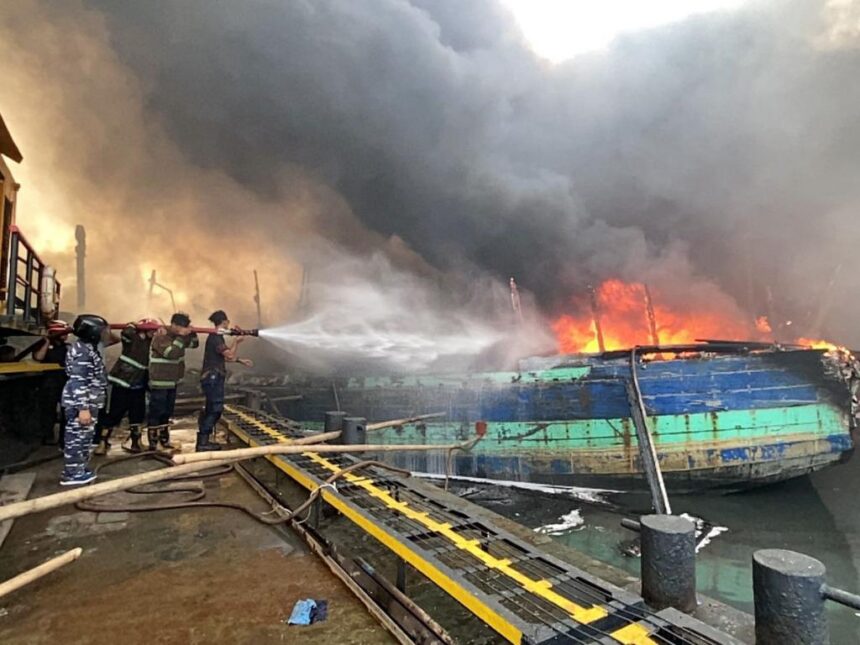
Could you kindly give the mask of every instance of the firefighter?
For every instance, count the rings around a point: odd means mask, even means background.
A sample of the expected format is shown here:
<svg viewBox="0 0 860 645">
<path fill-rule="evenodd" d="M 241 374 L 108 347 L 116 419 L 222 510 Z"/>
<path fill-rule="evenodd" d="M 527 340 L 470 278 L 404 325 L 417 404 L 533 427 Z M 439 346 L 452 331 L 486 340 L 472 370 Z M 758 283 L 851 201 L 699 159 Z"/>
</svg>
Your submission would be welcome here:
<svg viewBox="0 0 860 645">
<path fill-rule="evenodd" d="M 206 342 L 201 373 L 201 387 L 206 398 L 205 408 L 199 418 L 199 425 L 196 444 L 196 452 L 220 450 L 221 446 L 211 441 L 210 437 L 223 411 L 224 403 L 224 390 L 226 375 L 226 362 L 235 362 L 250 368 L 254 364 L 248 359 L 237 357 L 238 346 L 245 338 L 241 336 L 236 337 L 231 346 L 226 343 L 223 334 L 209 334 Z M 227 330 L 230 326 L 230 322 L 224 310 L 217 310 L 208 318 L 218 330 Z"/>
<path fill-rule="evenodd" d="M 62 408 L 61 401 L 63 390 L 67 381 L 65 370 L 67 355 L 69 348 L 68 339 L 73 330 L 66 322 L 59 320 L 53 320 L 47 326 L 47 335 L 39 346 L 33 350 L 33 358 L 40 363 L 51 364 L 57 364 L 64 368 L 62 371 L 46 373 L 43 379 L 44 397 L 49 407 L 44 410 L 43 424 L 46 441 L 53 443 L 53 430 L 55 421 L 58 425 L 57 444 L 63 449 L 65 434 L 65 414 Z"/>
<path fill-rule="evenodd" d="M 131 445 L 129 451 L 133 453 L 142 452 L 141 441 L 141 428 L 146 416 L 146 392 L 151 343 L 159 324 L 155 320 L 145 319 L 134 323 L 130 323 L 121 331 L 119 340 L 122 344 L 121 353 L 108 376 L 110 391 L 108 410 L 97 430 L 99 441 L 94 455 L 106 455 L 110 446 L 109 440 L 114 429 L 128 415 Z"/>
<path fill-rule="evenodd" d="M 88 467 L 91 443 L 99 410 L 105 404 L 107 384 L 104 362 L 99 350 L 99 344 L 108 326 L 104 319 L 95 315 L 81 315 L 74 321 L 73 330 L 78 340 L 69 347 L 66 360 L 66 371 L 68 379 L 62 394 L 62 404 L 66 419 L 66 435 L 64 449 L 64 468 L 60 483 L 63 487 L 90 483 L 97 477 Z"/>
<path fill-rule="evenodd" d="M 159 449 L 164 452 L 171 452 L 176 448 L 170 444 L 169 422 L 175 407 L 177 386 L 184 376 L 185 368 L 184 360 L 186 349 L 199 347 L 199 342 L 197 336 L 190 327 L 190 317 L 186 314 L 177 311 L 171 318 L 169 327 L 159 330 L 152 340 L 150 349 L 149 372 L 150 404 L 148 419 L 147 437 L 150 450 Z"/>
</svg>

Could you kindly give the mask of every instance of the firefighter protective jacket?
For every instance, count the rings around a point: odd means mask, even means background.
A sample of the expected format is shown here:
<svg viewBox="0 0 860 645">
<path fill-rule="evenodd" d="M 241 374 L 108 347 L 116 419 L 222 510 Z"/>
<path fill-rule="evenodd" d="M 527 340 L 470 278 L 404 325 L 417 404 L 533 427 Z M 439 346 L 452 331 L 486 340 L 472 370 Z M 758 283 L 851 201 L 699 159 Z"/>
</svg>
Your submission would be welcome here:
<svg viewBox="0 0 860 645">
<path fill-rule="evenodd" d="M 182 336 L 168 332 L 154 337 L 151 344 L 149 367 L 149 389 L 175 389 L 184 376 L 185 370 L 185 352 L 188 347 L 196 347 L 200 344 L 195 333 L 186 336 Z"/>
<path fill-rule="evenodd" d="M 143 389 L 146 385 L 147 373 L 150 356 L 151 339 L 140 335 L 134 325 L 130 324 L 121 332 L 122 352 L 110 372 L 108 379 L 114 385 L 131 389 Z"/>
</svg>

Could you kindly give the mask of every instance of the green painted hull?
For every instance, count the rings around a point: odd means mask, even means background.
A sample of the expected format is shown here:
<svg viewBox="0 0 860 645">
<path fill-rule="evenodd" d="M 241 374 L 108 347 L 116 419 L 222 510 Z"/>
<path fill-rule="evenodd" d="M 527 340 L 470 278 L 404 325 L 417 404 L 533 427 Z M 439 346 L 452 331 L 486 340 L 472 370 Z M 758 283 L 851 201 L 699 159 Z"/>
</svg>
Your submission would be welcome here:
<svg viewBox="0 0 860 645">
<path fill-rule="evenodd" d="M 348 413 L 375 421 L 435 412 L 445 412 L 445 419 L 374 433 L 372 441 L 389 444 L 448 444 L 473 438 L 475 421 L 487 421 L 487 435 L 468 453 L 454 456 L 452 474 L 500 480 L 619 489 L 644 488 L 645 482 L 625 384 L 630 369 L 628 360 L 603 360 L 591 357 L 574 364 L 531 372 L 503 372 L 461 375 L 349 378 L 338 383 L 339 402 Z M 676 492 L 715 488 L 735 490 L 800 476 L 842 461 L 853 451 L 851 398 L 847 383 L 831 376 L 827 357 L 817 351 L 795 351 L 650 362 L 641 366 L 639 378 L 650 429 L 667 486 Z M 300 389 L 304 398 L 284 413 L 303 422 L 319 421 L 332 402 L 331 380 L 324 387 Z M 445 455 L 399 453 L 389 459 L 412 470 L 438 474 L 446 472 Z"/>
</svg>

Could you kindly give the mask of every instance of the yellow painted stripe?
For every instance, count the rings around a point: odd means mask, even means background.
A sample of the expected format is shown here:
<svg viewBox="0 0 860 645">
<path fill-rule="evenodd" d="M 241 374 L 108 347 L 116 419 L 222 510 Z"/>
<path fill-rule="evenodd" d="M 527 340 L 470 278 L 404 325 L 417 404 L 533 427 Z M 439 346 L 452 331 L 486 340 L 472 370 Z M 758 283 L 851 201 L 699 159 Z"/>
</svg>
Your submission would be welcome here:
<svg viewBox="0 0 860 645">
<path fill-rule="evenodd" d="M 579 623 L 586 624 L 596 621 L 608 615 L 607 609 L 599 606 L 584 608 L 552 590 L 552 584 L 547 580 L 535 580 L 514 569 L 508 560 L 496 558 L 482 549 L 478 540 L 468 540 L 452 529 L 450 524 L 437 522 L 426 513 L 410 508 L 406 502 L 398 502 L 386 491 L 376 486 L 368 480 L 360 481 L 349 472 L 343 478 L 365 489 L 369 494 L 390 508 L 423 525 L 433 532 L 446 538 L 460 549 L 467 552 L 480 561 L 487 567 L 503 573 L 529 592 L 554 604 L 568 613 Z M 341 469 L 316 453 L 303 453 L 335 474 Z"/>
<path fill-rule="evenodd" d="M 656 641 L 651 638 L 649 629 L 638 623 L 632 623 L 624 627 L 614 631 L 611 635 L 613 639 L 625 645 L 656 645 Z"/>
<path fill-rule="evenodd" d="M 50 371 L 59 371 L 64 369 L 60 365 L 51 363 L 17 362 L 15 363 L 0 363 L 0 375 L 5 374 L 15 374 L 38 373 Z"/>
<path fill-rule="evenodd" d="M 425 512 L 416 511 L 405 502 L 398 502 L 386 491 L 376 486 L 366 477 L 347 473 L 343 478 L 353 484 L 362 487 L 370 496 L 379 500 L 388 507 L 421 524 L 431 531 L 448 539 L 460 549 L 469 553 L 490 568 L 499 571 L 515 581 L 531 593 L 551 602 L 570 614 L 578 623 L 587 624 L 605 617 L 608 613 L 603 607 L 597 606 L 585 608 L 552 591 L 552 584 L 547 580 L 534 580 L 514 569 L 509 561 L 492 556 L 480 548 L 480 541 L 468 540 L 453 531 L 450 524 L 435 521 Z M 355 513 L 339 498 L 323 490 L 323 496 L 327 501 L 381 542 L 409 561 L 448 593 L 457 599 L 498 632 L 508 638 L 504 630 L 507 626 L 519 635 L 513 642 L 519 642 L 521 635 L 518 629 L 499 616 L 438 570 L 426 571 L 411 560 L 413 553 L 391 538 L 387 532 L 380 531 L 378 526 Z M 620 643 L 632 645 L 655 645 L 647 627 L 634 623 L 612 632 L 611 636 Z M 263 422 L 228 405 L 228 410 L 280 442 L 289 444 L 289 439 Z M 269 456 L 269 460 L 306 488 L 311 489 L 316 487 L 315 482 L 284 462 Z M 308 452 L 302 454 L 333 473 L 340 472 L 340 468 L 317 453 Z M 247 443 L 254 443 L 251 439 L 245 436 Z M 421 560 L 428 568 L 430 563 Z"/>
<path fill-rule="evenodd" d="M 323 489 L 321 495 L 324 500 L 346 517 L 393 552 L 408 562 L 417 570 L 463 605 L 473 614 L 511 643 L 521 644 L 523 634 L 519 629 L 482 602 L 458 583 L 426 560 L 415 557 L 415 552 L 395 538 L 375 523 L 356 511 L 338 495 L 333 494 L 327 489 Z M 275 455 L 269 455 L 265 458 L 302 486 L 309 490 L 317 489 L 317 483 L 287 461 L 280 459 Z M 230 430 L 249 445 L 260 445 L 233 425 Z M 241 413 L 233 412 L 244 417 Z M 269 430 L 267 434 L 273 435 Z"/>
</svg>

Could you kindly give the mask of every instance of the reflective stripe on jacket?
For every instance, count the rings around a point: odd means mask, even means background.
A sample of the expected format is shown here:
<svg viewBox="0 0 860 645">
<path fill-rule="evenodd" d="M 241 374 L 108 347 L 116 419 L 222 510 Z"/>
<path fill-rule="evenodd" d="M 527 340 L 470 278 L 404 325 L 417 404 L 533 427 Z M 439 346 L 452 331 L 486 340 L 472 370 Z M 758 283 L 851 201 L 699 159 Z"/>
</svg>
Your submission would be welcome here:
<svg viewBox="0 0 860 645">
<path fill-rule="evenodd" d="M 175 335 L 169 332 L 154 337 L 150 347 L 149 370 L 149 389 L 174 389 L 184 376 L 185 368 L 184 360 L 186 348 L 197 347 L 199 343 L 196 334 L 185 336 Z"/>
</svg>

